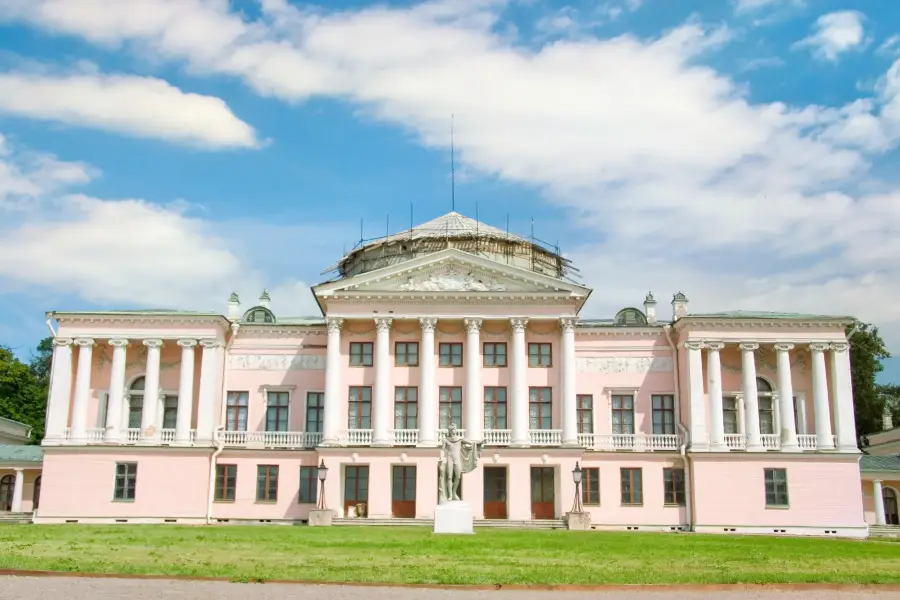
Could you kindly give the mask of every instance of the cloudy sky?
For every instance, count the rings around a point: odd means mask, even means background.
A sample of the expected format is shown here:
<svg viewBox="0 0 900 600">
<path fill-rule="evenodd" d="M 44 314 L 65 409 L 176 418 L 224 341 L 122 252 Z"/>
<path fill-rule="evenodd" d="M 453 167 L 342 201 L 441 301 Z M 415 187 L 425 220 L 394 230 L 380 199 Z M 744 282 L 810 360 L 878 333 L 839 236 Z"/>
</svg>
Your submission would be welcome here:
<svg viewBox="0 0 900 600">
<path fill-rule="evenodd" d="M 232 289 L 249 303 L 267 286 L 280 314 L 315 314 L 308 287 L 359 235 L 368 238 L 434 218 L 450 209 L 450 121 L 454 114 L 457 211 L 527 235 L 533 218 L 536 237 L 561 246 L 595 290 L 585 316 L 607 316 L 624 305 L 639 304 L 648 289 L 666 303 L 678 289 L 689 295 L 692 311 L 759 309 L 853 315 L 880 326 L 892 350 L 900 354 L 900 14 L 896 0 L 678 0 L 442 0 L 371 5 L 361 0 L 309 4 L 279 0 L 0 0 L 0 341 L 24 355 L 46 332 L 42 314 L 51 309 L 159 307 L 222 310 Z M 900 359 L 889 367 L 887 378 L 900 382 Z"/>
</svg>

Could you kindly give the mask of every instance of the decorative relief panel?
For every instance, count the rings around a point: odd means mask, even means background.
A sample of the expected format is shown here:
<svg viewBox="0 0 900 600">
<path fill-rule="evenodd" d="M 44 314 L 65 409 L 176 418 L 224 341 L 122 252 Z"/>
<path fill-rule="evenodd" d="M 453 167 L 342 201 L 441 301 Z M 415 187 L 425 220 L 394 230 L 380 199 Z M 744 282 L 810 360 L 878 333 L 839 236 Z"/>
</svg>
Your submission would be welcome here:
<svg viewBox="0 0 900 600">
<path fill-rule="evenodd" d="M 755 363 L 757 371 L 767 371 L 771 373 L 777 373 L 777 368 L 775 352 L 773 349 L 764 346 L 755 351 Z M 800 349 L 792 353 L 791 370 L 798 372 L 804 376 L 807 372 L 807 364 L 806 353 Z M 722 361 L 722 369 L 727 372 L 738 373 L 743 372 L 739 362 L 735 366 Z"/>
<path fill-rule="evenodd" d="M 672 357 L 576 357 L 576 370 L 580 372 L 625 373 L 672 372 L 674 363 Z"/>
<path fill-rule="evenodd" d="M 325 370 L 326 355 L 266 355 L 232 354 L 227 361 L 229 369 L 242 370 L 284 371 L 291 370 Z"/>
<path fill-rule="evenodd" d="M 460 263 L 450 262 L 390 278 L 361 285 L 357 288 L 349 288 L 370 291 L 431 292 L 517 292 L 546 291 L 552 288 L 529 282 L 517 281 Z"/>
</svg>

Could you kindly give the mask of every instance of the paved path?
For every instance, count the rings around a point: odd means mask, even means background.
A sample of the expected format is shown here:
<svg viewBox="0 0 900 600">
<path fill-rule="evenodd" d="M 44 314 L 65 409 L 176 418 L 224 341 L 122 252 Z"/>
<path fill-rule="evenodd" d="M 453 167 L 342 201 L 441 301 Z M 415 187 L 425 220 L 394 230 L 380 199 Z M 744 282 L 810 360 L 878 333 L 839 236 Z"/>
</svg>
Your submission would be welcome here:
<svg viewBox="0 0 900 600">
<path fill-rule="evenodd" d="M 857 591 L 830 591 L 821 589 L 793 591 L 736 589 L 724 591 L 699 591 L 695 589 L 667 591 L 619 591 L 597 592 L 523 591 L 471 591 L 413 588 L 354 587 L 277 584 L 237 584 L 218 582 L 191 582 L 158 580 L 40 577 L 0 577 L 0 600 L 44 600 L 48 598 L 65 598 L 69 600 L 191 600 L 195 599 L 238 600 L 281 600 L 285 599 L 302 600 L 611 600 L 696 600 L 702 596 L 705 600 L 811 600 L 900 599 L 900 591 L 881 591 L 876 588 Z"/>
</svg>

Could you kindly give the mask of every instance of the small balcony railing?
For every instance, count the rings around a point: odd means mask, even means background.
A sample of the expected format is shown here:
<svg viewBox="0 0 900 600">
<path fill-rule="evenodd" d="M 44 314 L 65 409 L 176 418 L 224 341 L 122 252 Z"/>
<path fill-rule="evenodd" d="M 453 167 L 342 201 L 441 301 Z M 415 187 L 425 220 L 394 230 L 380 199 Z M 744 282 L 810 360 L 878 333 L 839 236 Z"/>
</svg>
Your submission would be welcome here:
<svg viewBox="0 0 900 600">
<path fill-rule="evenodd" d="M 350 429 L 342 432 L 340 441 L 341 445 L 350 446 L 366 446 L 371 445 L 373 437 L 373 429 Z"/>
<path fill-rule="evenodd" d="M 446 439 L 448 431 L 447 429 L 439 429 L 438 432 L 438 442 L 441 443 Z M 464 429 L 457 428 L 457 434 L 461 436 L 465 437 L 467 431 Z M 484 434 L 487 435 L 487 429 Z"/>
<path fill-rule="evenodd" d="M 221 431 L 216 435 L 223 445 L 229 447 L 253 447 L 276 448 L 311 448 L 321 443 L 322 433 L 306 432 L 278 431 L 270 432 L 230 431 Z"/>
<path fill-rule="evenodd" d="M 498 446 L 509 445 L 511 442 L 511 430 L 507 429 L 486 429 L 483 431 L 484 445 Z"/>
<path fill-rule="evenodd" d="M 768 450 L 778 450 L 781 444 L 780 440 L 780 436 L 776 434 L 761 434 L 761 441 L 764 448 Z"/>
<path fill-rule="evenodd" d="M 418 444 L 419 434 L 419 429 L 395 429 L 390 431 L 390 433 L 392 438 L 393 444 L 409 446 Z"/>
<path fill-rule="evenodd" d="M 681 440 L 677 434 L 578 434 L 578 440 L 580 445 L 588 449 L 600 451 L 618 451 L 622 450 L 641 451 L 676 451 L 680 448 Z"/>
<path fill-rule="evenodd" d="M 550 429 L 546 430 L 532 429 L 529 432 L 529 444 L 535 446 L 557 446 L 562 444 L 562 430 L 554 430 Z"/>
<path fill-rule="evenodd" d="M 746 436 L 742 434 L 725 434 L 725 446 L 731 450 L 746 450 Z"/>
</svg>

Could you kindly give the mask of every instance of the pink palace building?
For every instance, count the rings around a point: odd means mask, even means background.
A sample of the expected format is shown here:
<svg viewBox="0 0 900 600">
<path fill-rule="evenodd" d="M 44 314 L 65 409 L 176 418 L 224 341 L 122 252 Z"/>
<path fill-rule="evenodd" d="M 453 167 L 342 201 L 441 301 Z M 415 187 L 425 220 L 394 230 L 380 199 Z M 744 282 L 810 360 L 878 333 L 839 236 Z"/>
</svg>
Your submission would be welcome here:
<svg viewBox="0 0 900 600">
<path fill-rule="evenodd" d="M 849 536 L 866 537 L 846 329 L 852 318 L 759 312 L 691 313 L 685 294 L 674 294 L 670 319 L 657 314 L 657 301 L 648 293 L 641 307 L 625 307 L 609 319 L 578 318 L 592 290 L 574 281 L 574 268 L 554 249 L 451 212 L 423 225 L 358 245 L 333 267 L 335 277 L 312 288 L 322 316 L 293 317 L 272 312 L 266 292 L 248 309 L 232 294 L 226 314 L 156 310 L 48 313 L 57 328 L 43 458 L 41 498 L 35 523 L 303 523 L 321 500 L 339 523 L 396 521 L 428 524 L 437 506 L 439 445 L 451 421 L 485 446 L 477 469 L 463 476 L 462 498 L 472 506 L 477 524 L 559 524 L 576 500 L 572 469 L 582 467 L 581 499 L 595 529 Z M 328 468 L 320 500 L 317 466 Z"/>
</svg>

